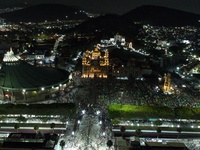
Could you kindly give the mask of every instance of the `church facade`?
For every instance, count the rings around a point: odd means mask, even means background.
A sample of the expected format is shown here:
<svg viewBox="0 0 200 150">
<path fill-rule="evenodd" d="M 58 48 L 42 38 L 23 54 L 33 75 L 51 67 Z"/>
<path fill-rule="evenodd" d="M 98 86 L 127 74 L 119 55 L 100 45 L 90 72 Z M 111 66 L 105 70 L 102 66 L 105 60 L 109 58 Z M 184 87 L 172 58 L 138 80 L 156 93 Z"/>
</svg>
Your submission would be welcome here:
<svg viewBox="0 0 200 150">
<path fill-rule="evenodd" d="M 88 51 L 88 50 L 83 54 L 82 63 L 82 77 L 85 78 L 95 78 L 93 77 L 102 78 L 107 78 L 108 76 L 109 58 L 109 53 L 108 51 L 102 52 L 97 48 L 96 47 L 94 51 Z"/>
</svg>

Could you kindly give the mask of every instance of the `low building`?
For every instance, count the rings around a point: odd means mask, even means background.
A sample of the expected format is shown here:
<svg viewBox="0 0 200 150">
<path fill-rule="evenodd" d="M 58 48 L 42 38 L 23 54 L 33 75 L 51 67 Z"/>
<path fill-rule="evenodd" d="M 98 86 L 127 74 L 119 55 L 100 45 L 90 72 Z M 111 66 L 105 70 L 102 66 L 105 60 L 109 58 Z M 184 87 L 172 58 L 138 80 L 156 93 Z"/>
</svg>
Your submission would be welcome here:
<svg viewBox="0 0 200 150">
<path fill-rule="evenodd" d="M 185 145 L 184 143 L 174 142 L 165 142 L 167 143 L 163 142 L 145 142 L 145 146 L 142 146 L 142 149 L 145 150 L 188 150 L 188 149 Z"/>
<path fill-rule="evenodd" d="M 133 136 L 130 137 L 130 142 L 131 146 L 135 147 L 140 148 L 140 141 L 139 137 Z"/>
<path fill-rule="evenodd" d="M 119 77 L 123 78 L 124 77 L 129 78 L 133 78 L 142 77 L 143 75 L 147 75 L 152 74 L 152 70 L 149 65 L 146 64 L 142 62 L 138 62 L 137 60 L 132 60 L 132 59 L 128 61 L 127 65 L 119 65 L 117 66 L 113 65 L 112 68 L 112 76 L 115 77 Z"/>
<path fill-rule="evenodd" d="M 44 150 L 48 149 L 49 150 L 54 150 L 54 148 L 59 139 L 57 134 L 53 134 L 47 133 L 43 135 L 41 132 L 37 132 L 39 133 L 10 133 L 8 137 L 5 140 L 0 148 L 0 150 L 2 149 L 3 150 L 27 150 L 31 149 Z"/>
</svg>

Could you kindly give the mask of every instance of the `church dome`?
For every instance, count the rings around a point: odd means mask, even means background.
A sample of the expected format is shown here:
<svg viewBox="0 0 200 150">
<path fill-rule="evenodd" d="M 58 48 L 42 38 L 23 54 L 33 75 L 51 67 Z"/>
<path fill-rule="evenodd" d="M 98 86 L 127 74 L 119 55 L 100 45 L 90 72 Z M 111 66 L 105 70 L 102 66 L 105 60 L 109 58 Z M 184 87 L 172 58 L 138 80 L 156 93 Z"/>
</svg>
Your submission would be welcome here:
<svg viewBox="0 0 200 150">
<path fill-rule="evenodd" d="M 58 68 L 44 67 L 37 67 L 26 62 L 18 59 L 14 54 L 12 50 L 11 50 L 5 54 L 3 60 L 2 66 L 0 70 L 0 88 L 3 89 L 14 91 L 19 90 L 37 90 L 43 88 L 49 88 L 53 86 L 58 86 L 67 82 L 69 76 L 69 72 L 66 71 Z"/>
</svg>

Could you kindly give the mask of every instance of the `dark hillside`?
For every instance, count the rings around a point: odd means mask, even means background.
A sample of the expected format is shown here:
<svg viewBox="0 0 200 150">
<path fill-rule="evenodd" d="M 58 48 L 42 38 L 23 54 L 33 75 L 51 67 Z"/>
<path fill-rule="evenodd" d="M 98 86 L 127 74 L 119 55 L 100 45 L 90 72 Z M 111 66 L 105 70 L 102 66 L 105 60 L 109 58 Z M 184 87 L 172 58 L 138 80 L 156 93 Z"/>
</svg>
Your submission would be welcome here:
<svg viewBox="0 0 200 150">
<path fill-rule="evenodd" d="M 200 24 L 199 19 L 200 21 L 200 15 L 195 14 L 182 11 L 168 8 L 159 6 L 144 5 L 144 6 L 139 7 L 123 15 L 123 17 L 124 17 L 131 20 L 136 22 L 140 22 L 146 24 L 162 26 L 185 26 L 189 25 L 194 26 L 199 26 Z"/>
<path fill-rule="evenodd" d="M 81 13 L 79 9 L 73 7 L 59 4 L 40 4 L 42 5 L 38 5 L 29 7 L 19 10 L 7 13 L 1 14 L 0 13 L 0 17 L 4 18 L 7 20 L 5 21 L 16 22 L 44 22 L 45 20 L 50 21 L 63 20 L 69 19 L 70 20 L 79 20 L 79 19 L 83 20 L 88 18 L 86 14 L 82 12 Z"/>
</svg>

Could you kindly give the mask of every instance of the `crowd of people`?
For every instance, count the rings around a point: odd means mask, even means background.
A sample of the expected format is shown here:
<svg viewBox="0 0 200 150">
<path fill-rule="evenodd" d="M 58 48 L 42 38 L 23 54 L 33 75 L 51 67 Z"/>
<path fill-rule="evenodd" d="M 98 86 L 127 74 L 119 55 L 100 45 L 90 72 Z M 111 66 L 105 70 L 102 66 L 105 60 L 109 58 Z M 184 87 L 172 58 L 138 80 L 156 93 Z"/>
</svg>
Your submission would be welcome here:
<svg viewBox="0 0 200 150">
<path fill-rule="evenodd" d="M 139 105 L 146 106 L 167 106 L 173 108 L 180 106 L 191 107 L 198 105 L 197 99 L 189 94 L 187 93 L 174 93 L 176 94 L 163 93 L 162 88 L 162 83 L 154 82 L 151 80 L 146 79 L 142 80 L 126 80 L 110 79 L 106 79 L 99 78 L 95 79 L 91 79 L 92 84 L 90 84 L 90 86 L 93 97 L 99 105 L 104 106 L 108 104 L 114 104 L 112 103 L 123 104 Z"/>
<path fill-rule="evenodd" d="M 104 110 L 106 109 L 108 104 L 127 104 L 143 106 L 167 106 L 173 108 L 180 106 L 193 107 L 197 106 L 199 101 L 189 93 L 185 92 L 171 94 L 167 93 L 168 94 L 162 92 L 163 84 L 154 79 L 132 80 L 121 80 L 112 78 L 112 79 L 106 78 L 108 79 L 98 78 L 91 79 L 85 78 L 81 78 L 81 74 L 77 74 L 73 76 L 73 81 L 66 89 L 62 91 L 54 98 L 56 102 L 60 102 L 64 103 L 69 102 L 76 102 L 82 108 L 88 107 L 86 105 L 94 104 L 100 106 Z"/>
</svg>

